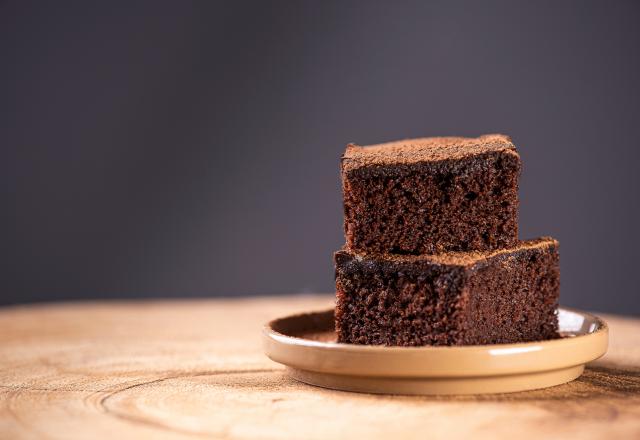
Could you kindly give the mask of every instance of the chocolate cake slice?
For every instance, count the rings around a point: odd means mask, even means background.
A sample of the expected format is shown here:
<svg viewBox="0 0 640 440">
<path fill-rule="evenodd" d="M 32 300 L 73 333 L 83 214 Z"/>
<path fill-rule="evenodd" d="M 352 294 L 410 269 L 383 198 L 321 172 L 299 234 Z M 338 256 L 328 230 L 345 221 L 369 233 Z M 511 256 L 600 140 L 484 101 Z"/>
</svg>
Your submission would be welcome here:
<svg viewBox="0 0 640 440">
<path fill-rule="evenodd" d="M 490 250 L 515 245 L 518 233 L 518 181 L 521 164 L 519 156 L 509 137 L 502 135 L 486 135 L 475 138 L 447 137 L 413 139 L 363 147 L 350 144 L 342 157 L 341 168 L 344 202 L 344 225 L 348 248 L 361 252 L 389 253 L 410 255 L 438 253 L 448 251 Z"/>
<path fill-rule="evenodd" d="M 335 253 L 337 296 L 335 315 L 338 342 L 398 346 L 488 344 L 521 342 L 557 338 L 557 322 L 556 311 L 559 295 L 559 265 L 558 242 L 551 238 L 541 238 L 536 240 L 521 242 L 510 248 L 486 252 L 451 253 L 418 256 L 378 255 L 360 255 L 345 249 Z"/>
</svg>

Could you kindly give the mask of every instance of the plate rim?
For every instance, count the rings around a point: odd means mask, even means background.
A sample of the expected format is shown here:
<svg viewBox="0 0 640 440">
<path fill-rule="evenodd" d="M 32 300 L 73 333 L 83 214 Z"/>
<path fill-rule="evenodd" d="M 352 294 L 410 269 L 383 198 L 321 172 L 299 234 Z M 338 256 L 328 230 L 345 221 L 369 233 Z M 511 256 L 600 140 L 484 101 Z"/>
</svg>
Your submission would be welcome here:
<svg viewBox="0 0 640 440">
<path fill-rule="evenodd" d="M 553 340 L 483 345 L 398 347 L 363 345 L 318 341 L 287 335 L 272 329 L 281 320 L 332 313 L 334 309 L 327 309 L 287 315 L 270 321 L 263 327 L 262 335 L 265 354 L 273 360 L 292 368 L 321 373 L 375 377 L 458 377 L 507 375 L 556 370 L 581 365 L 605 355 L 608 345 L 608 325 L 602 318 L 590 313 L 567 307 L 559 307 L 558 311 L 562 310 L 580 315 L 597 323 L 599 327 L 592 332 Z"/>
<path fill-rule="evenodd" d="M 479 348 L 486 349 L 517 348 L 534 344 L 539 344 L 545 346 L 549 346 L 561 344 L 566 345 L 567 340 L 575 340 L 579 338 L 587 338 L 596 335 L 601 332 L 608 333 L 608 325 L 605 320 L 591 313 L 577 309 L 568 307 L 558 307 L 558 311 L 562 310 L 589 317 L 599 323 L 599 328 L 592 332 L 558 339 L 512 343 L 498 344 L 486 344 L 451 346 L 396 346 L 366 345 L 332 342 L 317 341 L 284 334 L 273 329 L 273 324 L 284 319 L 299 318 L 305 316 L 323 314 L 333 312 L 335 308 L 298 313 L 276 318 L 271 320 L 263 326 L 263 335 L 280 340 L 290 344 L 312 347 L 322 347 L 334 349 L 346 349 L 349 351 L 379 351 L 383 352 L 396 351 L 423 351 L 427 350 L 432 351 L 441 350 L 445 351 L 454 350 L 458 351 L 467 350 L 474 350 Z"/>
</svg>

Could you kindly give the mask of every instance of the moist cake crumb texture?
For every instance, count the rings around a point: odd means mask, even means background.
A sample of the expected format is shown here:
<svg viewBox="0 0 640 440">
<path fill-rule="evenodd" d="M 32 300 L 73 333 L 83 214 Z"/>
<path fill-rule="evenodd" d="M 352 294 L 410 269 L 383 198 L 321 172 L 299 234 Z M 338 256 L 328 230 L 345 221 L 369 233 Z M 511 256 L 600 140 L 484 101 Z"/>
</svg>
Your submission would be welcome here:
<svg viewBox="0 0 640 440">
<path fill-rule="evenodd" d="M 430 254 L 449 251 L 491 250 L 516 244 L 518 235 L 518 182 L 520 171 L 520 158 L 507 136 L 491 135 L 477 138 L 425 138 L 364 147 L 349 146 L 342 160 L 342 177 L 345 237 L 349 248 L 361 252 L 389 253 L 409 255 Z"/>
<path fill-rule="evenodd" d="M 559 265 L 558 242 L 552 238 L 518 241 L 518 181 L 521 169 L 520 158 L 511 139 L 504 135 L 485 135 L 477 138 L 447 137 L 411 139 L 369 146 L 348 145 L 341 162 L 344 213 L 345 247 L 335 253 L 337 301 L 335 315 L 338 341 L 346 343 L 400 346 L 485 344 L 533 341 L 558 337 L 557 309 L 559 296 Z"/>
<path fill-rule="evenodd" d="M 377 255 L 359 256 L 346 249 L 335 253 L 337 295 L 336 314 L 337 341 L 360 344 L 416 346 L 423 345 L 458 345 L 508 343 L 549 339 L 555 337 L 557 329 L 556 309 L 559 295 L 558 245 L 555 240 L 545 238 L 520 244 L 512 248 L 471 258 L 453 259 L 434 258 L 427 256 L 408 258 L 387 258 Z"/>
</svg>

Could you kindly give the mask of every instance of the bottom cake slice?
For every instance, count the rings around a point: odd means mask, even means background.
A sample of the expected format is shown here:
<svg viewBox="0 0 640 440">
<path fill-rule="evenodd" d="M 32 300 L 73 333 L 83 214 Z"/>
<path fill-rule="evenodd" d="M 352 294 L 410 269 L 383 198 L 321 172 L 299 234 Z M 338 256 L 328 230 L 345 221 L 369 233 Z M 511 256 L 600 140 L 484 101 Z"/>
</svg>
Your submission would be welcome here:
<svg viewBox="0 0 640 440">
<path fill-rule="evenodd" d="M 546 237 L 535 240 L 520 242 L 517 246 L 490 252 L 466 252 L 416 256 L 374 255 L 359 255 L 344 249 L 335 253 L 337 298 L 335 314 L 338 342 L 398 346 L 441 345 L 465 345 L 521 342 L 557 338 L 557 319 L 556 312 L 559 296 L 559 266 L 558 241 Z"/>
</svg>

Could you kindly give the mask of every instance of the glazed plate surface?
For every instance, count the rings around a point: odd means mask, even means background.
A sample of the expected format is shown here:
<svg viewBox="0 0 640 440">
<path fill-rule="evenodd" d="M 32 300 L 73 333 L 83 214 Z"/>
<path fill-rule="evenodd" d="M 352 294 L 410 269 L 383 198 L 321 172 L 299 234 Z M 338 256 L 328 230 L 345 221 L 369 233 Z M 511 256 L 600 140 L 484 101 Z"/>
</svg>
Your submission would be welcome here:
<svg viewBox="0 0 640 440">
<path fill-rule="evenodd" d="M 602 319 L 584 312 L 559 307 L 558 314 L 561 339 L 526 343 L 471 346 L 439 347 L 391 347 L 358 345 L 337 343 L 333 327 L 333 310 L 329 310 L 285 317 L 272 321 L 265 326 L 263 333 L 263 344 L 266 355 L 274 361 L 285 365 L 293 378 L 311 385 L 347 391 L 407 395 L 504 393 L 544 388 L 569 382 L 582 374 L 586 363 L 605 355 L 608 342 L 608 327 Z"/>
</svg>

